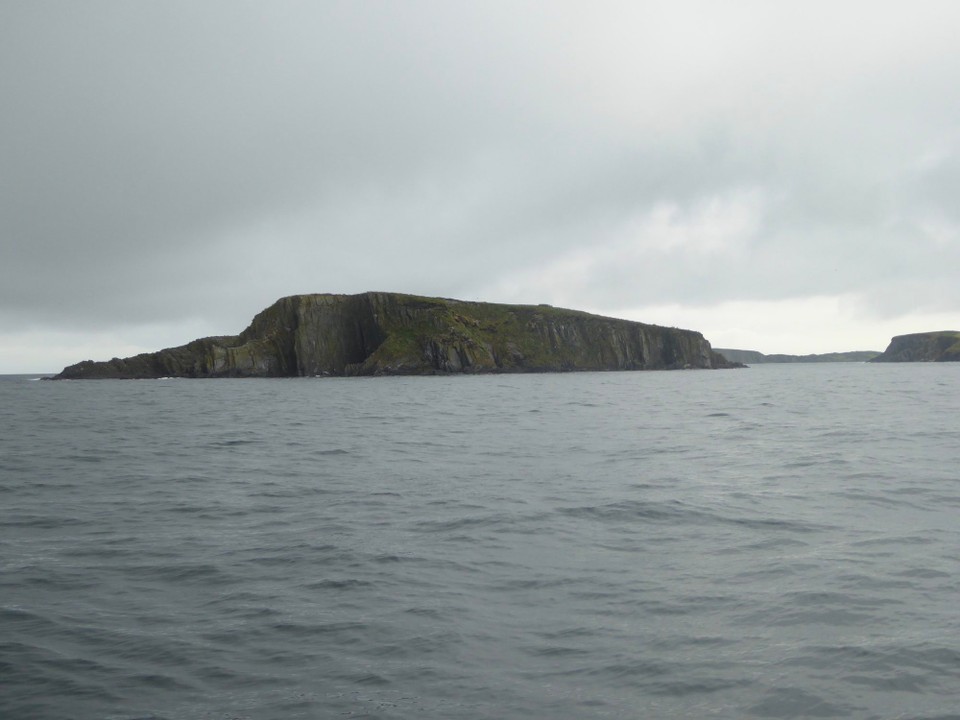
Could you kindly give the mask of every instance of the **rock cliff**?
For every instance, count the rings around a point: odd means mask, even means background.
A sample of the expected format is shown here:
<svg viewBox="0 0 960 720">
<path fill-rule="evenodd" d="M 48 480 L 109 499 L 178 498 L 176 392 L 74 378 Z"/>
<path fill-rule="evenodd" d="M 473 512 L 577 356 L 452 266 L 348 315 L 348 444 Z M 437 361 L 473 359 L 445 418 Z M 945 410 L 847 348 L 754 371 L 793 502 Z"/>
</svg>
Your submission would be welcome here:
<svg viewBox="0 0 960 720">
<path fill-rule="evenodd" d="M 887 349 L 881 354 L 870 362 L 929 362 L 960 361 L 960 331 L 938 331 L 912 334 L 893 337 Z"/>
<path fill-rule="evenodd" d="M 374 292 L 355 295 L 312 294 L 284 297 L 257 315 L 241 335 L 203 338 L 180 347 L 103 362 L 85 361 L 65 368 L 56 379 L 191 377 L 256 377 L 374 375 L 410 375 L 497 372 L 543 372 L 585 370 L 627 370 L 738 367 L 713 351 L 700 333 L 605 317 L 543 305 L 534 306 L 482 303 L 388 293 Z"/>
</svg>

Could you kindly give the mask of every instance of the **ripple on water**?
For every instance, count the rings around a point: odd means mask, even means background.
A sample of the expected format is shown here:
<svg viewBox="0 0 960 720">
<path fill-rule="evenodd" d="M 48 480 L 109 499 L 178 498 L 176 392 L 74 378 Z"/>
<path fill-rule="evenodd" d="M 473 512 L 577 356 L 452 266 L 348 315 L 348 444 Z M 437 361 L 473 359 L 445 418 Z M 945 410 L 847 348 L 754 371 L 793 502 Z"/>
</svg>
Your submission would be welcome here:
<svg viewBox="0 0 960 720">
<path fill-rule="evenodd" d="M 430 719 L 636 717 L 650 718 L 955 717 L 960 665 L 957 618 L 957 433 L 942 421 L 960 412 L 960 379 L 948 369 L 833 365 L 763 367 L 737 373 L 618 373 L 460 378 L 184 383 L 30 383 L 0 383 L 0 411 L 10 420 L 0 438 L 0 678 L 0 716 L 50 718 L 413 717 Z"/>
</svg>

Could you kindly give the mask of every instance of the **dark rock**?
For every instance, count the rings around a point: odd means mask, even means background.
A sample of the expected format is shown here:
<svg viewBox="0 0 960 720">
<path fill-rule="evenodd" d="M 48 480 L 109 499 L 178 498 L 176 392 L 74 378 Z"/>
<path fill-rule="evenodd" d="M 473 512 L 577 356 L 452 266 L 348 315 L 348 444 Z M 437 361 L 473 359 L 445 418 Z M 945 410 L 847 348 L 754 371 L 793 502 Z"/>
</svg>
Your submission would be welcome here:
<svg viewBox="0 0 960 720">
<path fill-rule="evenodd" d="M 250 326 L 239 335 L 203 338 L 180 347 L 103 362 L 85 361 L 65 368 L 57 379 L 192 377 L 254 377 L 442 374 L 457 373 L 546 372 L 584 370 L 634 370 L 742 367 L 713 351 L 700 333 L 544 306 L 506 305 L 373 292 L 356 295 L 315 294 L 284 297 L 255 317 Z"/>
<path fill-rule="evenodd" d="M 875 358 L 870 362 L 935 362 L 960 361 L 960 331 L 938 331 L 912 334 L 893 337 L 887 349 L 880 355 Z"/>
</svg>

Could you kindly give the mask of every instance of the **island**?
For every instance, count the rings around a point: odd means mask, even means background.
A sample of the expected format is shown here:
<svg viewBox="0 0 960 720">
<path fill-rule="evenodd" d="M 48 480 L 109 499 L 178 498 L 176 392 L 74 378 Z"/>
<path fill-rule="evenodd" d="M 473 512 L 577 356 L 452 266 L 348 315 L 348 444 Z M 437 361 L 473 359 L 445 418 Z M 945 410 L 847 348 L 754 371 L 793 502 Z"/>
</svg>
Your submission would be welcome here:
<svg viewBox="0 0 960 720">
<path fill-rule="evenodd" d="M 181 346 L 121 359 L 98 362 L 88 360 L 67 367 L 53 379 L 140 379 L 170 377 L 208 378 L 221 377 L 278 377 L 589 371 L 743 367 L 714 352 L 701 333 L 606 317 L 544 305 L 515 305 L 466 301 L 383 292 L 369 292 L 355 295 L 313 294 L 286 296 L 255 316 L 250 325 L 238 335 L 202 338 Z"/>
<path fill-rule="evenodd" d="M 730 361 L 749 364 L 784 363 L 811 363 L 834 362 L 866 362 L 881 354 L 880 351 L 855 351 L 800 355 L 780 354 L 764 354 L 757 351 L 745 350 L 716 348 L 715 351 L 721 354 Z"/>
<path fill-rule="evenodd" d="M 893 337 L 887 349 L 881 354 L 871 360 L 871 362 L 941 362 L 960 361 L 960 331 L 935 331 L 902 335 Z"/>
</svg>

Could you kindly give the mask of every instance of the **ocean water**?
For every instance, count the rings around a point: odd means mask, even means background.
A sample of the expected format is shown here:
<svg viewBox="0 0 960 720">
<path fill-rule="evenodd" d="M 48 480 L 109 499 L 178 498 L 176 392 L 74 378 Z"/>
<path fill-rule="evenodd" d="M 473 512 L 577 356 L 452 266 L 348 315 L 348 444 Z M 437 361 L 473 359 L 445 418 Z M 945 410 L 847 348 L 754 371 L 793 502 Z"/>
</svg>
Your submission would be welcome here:
<svg viewBox="0 0 960 720">
<path fill-rule="evenodd" d="M 747 370 L 407 378 L 38 382 L 20 376 L 0 379 L 0 719 L 24 719 L 552 718 L 960 718 L 960 364 L 759 366 Z"/>
</svg>

